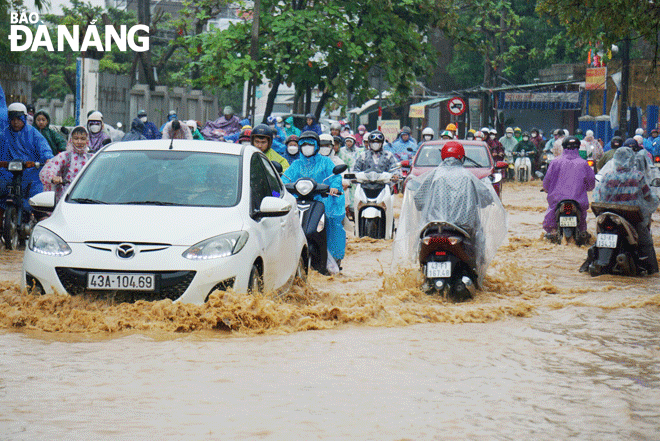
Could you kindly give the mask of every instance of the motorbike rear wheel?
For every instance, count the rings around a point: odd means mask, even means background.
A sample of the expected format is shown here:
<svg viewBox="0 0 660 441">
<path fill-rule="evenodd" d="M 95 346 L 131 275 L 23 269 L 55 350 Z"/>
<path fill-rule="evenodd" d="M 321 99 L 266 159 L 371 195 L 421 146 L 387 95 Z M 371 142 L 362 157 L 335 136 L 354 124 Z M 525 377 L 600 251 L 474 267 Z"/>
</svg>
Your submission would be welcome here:
<svg viewBox="0 0 660 441">
<path fill-rule="evenodd" d="M 7 206 L 3 217 L 2 236 L 5 246 L 8 250 L 18 250 L 20 242 L 18 220 L 18 213 L 15 206 Z"/>
<path fill-rule="evenodd" d="M 366 219 L 364 224 L 365 226 L 365 234 L 366 236 L 371 238 L 378 239 L 378 220 L 374 218 L 369 218 L 371 219 Z"/>
</svg>

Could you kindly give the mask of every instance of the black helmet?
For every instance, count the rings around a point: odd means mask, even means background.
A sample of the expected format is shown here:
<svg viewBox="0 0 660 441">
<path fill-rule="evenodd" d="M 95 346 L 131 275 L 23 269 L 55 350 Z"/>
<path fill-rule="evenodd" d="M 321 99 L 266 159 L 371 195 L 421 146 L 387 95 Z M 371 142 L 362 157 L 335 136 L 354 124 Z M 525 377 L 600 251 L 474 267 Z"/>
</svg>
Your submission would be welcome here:
<svg viewBox="0 0 660 441">
<path fill-rule="evenodd" d="M 568 149 L 570 150 L 575 149 L 579 149 L 581 143 L 579 139 L 573 136 L 567 136 L 562 142 L 562 146 L 564 149 Z"/>
<path fill-rule="evenodd" d="M 580 135 L 584 133 L 583 132 L 579 127 L 575 132 L 576 135 Z"/>
<path fill-rule="evenodd" d="M 263 124 L 258 125 L 252 129 L 251 134 L 251 139 L 255 136 L 268 137 L 271 141 L 273 137 L 273 132 L 271 128 L 267 125 Z"/>
<path fill-rule="evenodd" d="M 299 137 L 299 145 L 302 140 L 307 138 L 311 138 L 315 141 L 316 145 L 319 145 L 320 143 L 319 135 L 314 131 L 312 131 L 308 130 L 301 133 Z"/>
<path fill-rule="evenodd" d="M 628 138 L 623 144 L 624 147 L 629 147 L 633 149 L 636 152 L 641 150 L 641 148 L 638 142 L 633 138 Z"/>
<path fill-rule="evenodd" d="M 523 132 L 522 135 L 523 137 L 527 136 L 529 139 L 530 135 L 527 131 Z"/>
<path fill-rule="evenodd" d="M 137 113 L 138 118 L 140 117 L 147 116 L 147 114 L 146 110 L 142 109 Z"/>
<path fill-rule="evenodd" d="M 614 136 L 611 140 L 611 148 L 614 149 L 621 147 L 623 144 L 623 139 L 619 136 Z"/>
<path fill-rule="evenodd" d="M 175 119 L 173 120 L 172 121 L 172 126 L 171 124 L 172 129 L 176 131 L 180 129 L 181 128 L 181 124 L 180 124 L 179 120 Z"/>
<path fill-rule="evenodd" d="M 30 112 L 33 113 L 35 112 L 35 106 L 33 104 L 29 104 L 25 107 L 27 108 L 27 112 L 30 113 Z"/>
<path fill-rule="evenodd" d="M 384 142 L 384 135 L 381 131 L 377 130 L 373 130 L 375 131 L 370 132 L 368 139 L 370 143 L 373 142 Z"/>
</svg>

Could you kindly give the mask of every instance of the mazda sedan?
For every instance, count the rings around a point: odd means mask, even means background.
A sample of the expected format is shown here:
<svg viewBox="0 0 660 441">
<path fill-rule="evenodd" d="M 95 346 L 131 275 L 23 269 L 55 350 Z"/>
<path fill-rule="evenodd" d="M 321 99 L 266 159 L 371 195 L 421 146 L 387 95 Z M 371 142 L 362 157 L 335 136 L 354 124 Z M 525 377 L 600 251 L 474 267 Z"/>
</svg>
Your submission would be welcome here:
<svg viewBox="0 0 660 441">
<path fill-rule="evenodd" d="M 502 176 L 497 170 L 502 169 L 506 169 L 507 165 L 504 161 L 496 163 L 493 159 L 487 144 L 481 141 L 469 140 L 453 140 L 463 145 L 466 156 L 463 166 L 480 179 L 489 177 L 498 196 L 501 194 Z M 451 140 L 436 140 L 426 142 L 420 146 L 413 160 L 411 169 L 406 180 L 411 179 L 435 168 L 442 162 L 441 151 L 444 144 Z"/>
<path fill-rule="evenodd" d="M 301 228 L 295 198 L 287 192 L 271 162 L 255 147 L 215 142 L 182 140 L 153 140 L 115 143 L 107 146 L 95 155 L 80 173 L 50 216 L 35 227 L 25 251 L 22 286 L 46 293 L 67 293 L 71 295 L 91 293 L 123 301 L 168 299 L 190 303 L 203 303 L 214 290 L 232 288 L 238 292 L 279 291 L 288 289 L 296 277 L 305 280 L 308 268 L 307 245 Z M 54 204 L 53 192 L 37 194 L 31 201 L 35 208 L 46 209 Z"/>
</svg>

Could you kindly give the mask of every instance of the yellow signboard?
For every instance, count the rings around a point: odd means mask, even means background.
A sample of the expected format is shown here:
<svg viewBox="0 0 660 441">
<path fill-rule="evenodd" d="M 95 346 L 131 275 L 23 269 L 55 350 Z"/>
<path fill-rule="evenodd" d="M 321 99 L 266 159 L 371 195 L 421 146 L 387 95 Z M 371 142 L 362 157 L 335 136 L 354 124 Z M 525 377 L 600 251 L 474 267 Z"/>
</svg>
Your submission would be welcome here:
<svg viewBox="0 0 660 441">
<path fill-rule="evenodd" d="M 393 142 L 397 137 L 399 133 L 400 129 L 400 124 L 399 120 L 381 120 L 381 130 L 385 137 L 386 141 Z"/>
<path fill-rule="evenodd" d="M 607 68 L 605 67 L 600 67 L 596 68 L 586 68 L 586 90 L 603 90 L 606 88 Z"/>
<path fill-rule="evenodd" d="M 418 105 L 412 104 L 414 105 L 410 105 L 409 113 L 409 117 L 414 118 L 424 118 L 425 116 L 425 105 Z"/>
</svg>

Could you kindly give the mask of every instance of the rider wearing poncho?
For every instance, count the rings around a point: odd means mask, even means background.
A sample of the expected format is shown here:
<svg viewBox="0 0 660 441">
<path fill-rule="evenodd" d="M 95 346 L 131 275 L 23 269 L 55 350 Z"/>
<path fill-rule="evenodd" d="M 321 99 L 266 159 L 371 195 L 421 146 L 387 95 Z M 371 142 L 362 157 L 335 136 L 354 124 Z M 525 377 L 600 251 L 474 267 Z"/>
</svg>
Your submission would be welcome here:
<svg viewBox="0 0 660 441">
<path fill-rule="evenodd" d="M 331 186 L 331 195 L 321 200 L 325 206 L 325 213 L 328 220 L 326 233 L 329 252 L 335 260 L 340 261 L 344 258 L 346 241 L 346 233 L 343 227 L 342 222 L 345 215 L 345 202 L 343 194 L 336 194 L 342 190 L 342 180 L 340 175 L 333 175 L 334 164 L 330 158 L 318 154 L 320 148 L 318 135 L 312 131 L 307 131 L 302 133 L 299 140 L 300 152 L 299 158 L 293 161 L 282 177 L 283 182 L 287 183 L 291 182 L 295 183 L 301 177 L 311 178 L 318 183 L 323 183 Z"/>
<path fill-rule="evenodd" d="M 464 147 L 459 142 L 449 141 L 442 148 L 442 163 L 434 170 L 414 178 L 407 184 L 393 252 L 396 264 L 417 262 L 420 234 L 426 225 L 432 222 L 447 222 L 463 229 L 469 234 L 474 247 L 475 271 L 478 277 L 477 286 L 481 287 L 489 264 L 507 232 L 506 211 L 488 179 L 480 180 L 462 166 L 465 156 Z"/>
</svg>

